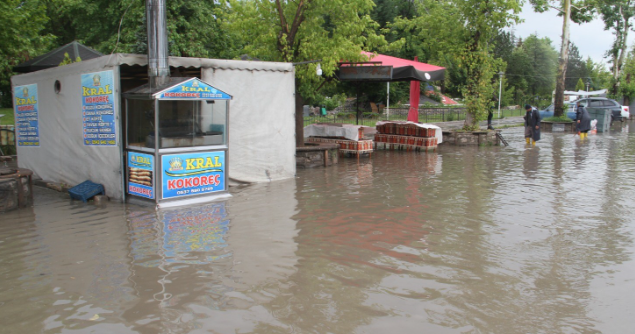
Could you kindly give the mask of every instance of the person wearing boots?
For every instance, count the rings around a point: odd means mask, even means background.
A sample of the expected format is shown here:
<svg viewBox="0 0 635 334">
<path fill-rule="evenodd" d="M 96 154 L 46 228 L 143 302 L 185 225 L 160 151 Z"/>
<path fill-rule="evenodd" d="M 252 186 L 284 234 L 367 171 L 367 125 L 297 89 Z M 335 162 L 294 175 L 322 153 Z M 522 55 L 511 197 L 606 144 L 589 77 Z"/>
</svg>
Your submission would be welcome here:
<svg viewBox="0 0 635 334">
<path fill-rule="evenodd" d="M 577 102 L 576 115 L 576 123 L 577 129 L 582 140 L 586 139 L 588 135 L 588 132 L 591 128 L 591 119 L 589 114 L 585 107 L 579 102 Z"/>
<path fill-rule="evenodd" d="M 525 134 L 526 144 L 530 144 L 535 145 L 536 141 L 540 140 L 540 116 L 538 110 L 527 103 L 525 106 L 526 114 L 524 117 L 525 121 L 524 123 L 525 127 Z"/>
<path fill-rule="evenodd" d="M 496 107 L 497 101 L 498 103 L 498 97 L 497 99 L 496 95 L 493 95 L 491 102 L 490 108 L 489 110 L 488 117 L 487 121 L 488 121 L 487 125 L 487 129 L 490 130 L 494 130 L 493 126 L 492 125 L 493 112 Z"/>
</svg>

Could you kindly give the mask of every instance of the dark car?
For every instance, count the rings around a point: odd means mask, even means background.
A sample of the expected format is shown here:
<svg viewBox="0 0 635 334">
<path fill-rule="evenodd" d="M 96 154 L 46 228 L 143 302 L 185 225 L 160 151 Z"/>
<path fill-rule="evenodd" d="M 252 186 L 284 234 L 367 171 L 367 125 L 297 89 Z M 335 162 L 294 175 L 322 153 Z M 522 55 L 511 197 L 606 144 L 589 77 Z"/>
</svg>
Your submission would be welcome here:
<svg viewBox="0 0 635 334">
<path fill-rule="evenodd" d="M 588 108 L 610 109 L 612 111 L 612 115 L 611 122 L 616 120 L 624 122 L 624 117 L 622 117 L 622 108 L 621 104 L 614 100 L 602 97 L 590 97 L 576 100 L 568 103 L 568 108 L 566 113 L 567 117 L 575 120 L 575 105 L 579 102 L 584 106 Z M 545 109 L 540 111 L 541 118 L 550 117 L 554 116 L 554 106 L 553 104 Z"/>
</svg>

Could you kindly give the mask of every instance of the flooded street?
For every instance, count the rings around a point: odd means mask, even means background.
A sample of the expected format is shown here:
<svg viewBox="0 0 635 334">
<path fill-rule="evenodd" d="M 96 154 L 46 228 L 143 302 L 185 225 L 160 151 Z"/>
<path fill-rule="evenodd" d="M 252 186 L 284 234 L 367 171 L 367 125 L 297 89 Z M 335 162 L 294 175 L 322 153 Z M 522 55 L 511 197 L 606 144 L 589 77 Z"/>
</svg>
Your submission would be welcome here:
<svg viewBox="0 0 635 334">
<path fill-rule="evenodd" d="M 69 201 L 68 195 L 37 187 L 34 208 L 0 214 L 0 320 L 2 333 L 474 333 L 625 333 L 633 331 L 635 283 L 635 122 L 615 125 L 611 133 L 591 136 L 584 142 L 569 134 L 545 134 L 535 147 L 526 147 L 521 127 L 503 130 L 510 147 L 440 147 L 436 153 L 378 151 L 369 159 L 341 159 L 339 166 L 298 171 L 297 179 L 231 189 L 232 199 L 200 206 L 160 211 L 112 202 L 103 207 Z"/>
</svg>

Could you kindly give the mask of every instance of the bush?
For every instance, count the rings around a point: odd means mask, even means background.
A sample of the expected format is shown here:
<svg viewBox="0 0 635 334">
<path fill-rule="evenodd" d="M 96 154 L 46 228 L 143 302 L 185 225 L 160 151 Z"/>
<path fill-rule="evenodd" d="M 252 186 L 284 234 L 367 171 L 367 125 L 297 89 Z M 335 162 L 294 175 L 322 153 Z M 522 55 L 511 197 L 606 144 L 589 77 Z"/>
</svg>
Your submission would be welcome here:
<svg viewBox="0 0 635 334">
<path fill-rule="evenodd" d="M 353 112 L 341 112 L 337 114 L 337 118 L 346 119 L 356 118 L 355 117 L 355 113 Z"/>
<path fill-rule="evenodd" d="M 336 108 L 340 105 L 338 100 L 333 98 L 327 97 L 323 100 L 323 104 L 326 109 L 326 110 L 330 111 Z"/>
<path fill-rule="evenodd" d="M 437 102 L 441 103 L 443 100 L 441 94 L 440 94 L 437 92 L 430 92 L 427 96 L 431 99 Z"/>
</svg>

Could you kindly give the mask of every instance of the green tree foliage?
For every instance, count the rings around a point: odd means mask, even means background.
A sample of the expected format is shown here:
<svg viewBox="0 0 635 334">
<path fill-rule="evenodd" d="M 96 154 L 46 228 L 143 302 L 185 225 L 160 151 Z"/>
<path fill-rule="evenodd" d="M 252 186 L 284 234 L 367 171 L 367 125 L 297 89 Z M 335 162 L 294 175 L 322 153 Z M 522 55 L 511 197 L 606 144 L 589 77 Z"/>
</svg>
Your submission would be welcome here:
<svg viewBox="0 0 635 334">
<path fill-rule="evenodd" d="M 46 15 L 46 6 L 42 1 L 32 0 L 4 0 L 0 2 L 0 22 L 3 24 L 0 33 L 0 104 L 4 107 L 10 107 L 12 104 L 10 78 L 13 74 L 12 67 L 20 63 L 38 55 L 48 48 L 52 39 L 50 35 L 45 33 L 44 29 L 48 19 Z"/>
<path fill-rule="evenodd" d="M 619 94 L 619 86 L 621 82 L 620 76 L 628 50 L 627 48 L 629 31 L 633 29 L 633 20 L 635 16 L 635 0 L 598 0 L 598 8 L 605 25 L 605 29 L 613 32 L 615 39 L 610 50 L 607 51 L 607 56 L 609 56 L 612 64 L 613 84 L 610 91 L 613 95 Z"/>
<path fill-rule="evenodd" d="M 385 39 L 375 31 L 378 27 L 369 14 L 374 5 L 372 0 L 307 0 L 291 1 L 247 0 L 243 1 L 228 0 L 228 17 L 223 21 L 227 29 L 238 33 L 244 44 L 244 53 L 263 60 L 274 61 L 300 62 L 320 59 L 324 77 L 331 78 L 341 60 L 362 61 L 366 58 L 360 54 L 362 50 L 372 51 L 386 44 Z M 316 76 L 316 64 L 296 65 L 297 90 L 304 99 L 313 97 L 320 86 L 324 84 L 324 79 Z"/>
<path fill-rule="evenodd" d="M 585 88 L 586 82 L 590 80 L 590 76 L 587 69 L 585 61 L 582 58 L 577 47 L 573 44 L 571 44 L 569 56 L 566 73 L 565 86 L 565 90 L 574 90 L 579 80 L 583 81 Z"/>
<path fill-rule="evenodd" d="M 517 15 L 520 11 L 519 3 L 514 0 L 469 1 L 457 1 L 456 4 L 462 19 L 458 22 L 465 22 L 465 33 L 463 37 L 459 62 L 459 66 L 465 69 L 467 78 L 463 91 L 467 110 L 467 115 L 464 128 L 472 130 L 478 128 L 478 122 L 486 118 L 491 98 L 493 93 L 492 78 L 501 65 L 490 51 L 490 42 L 495 36 L 498 31 L 518 21 Z"/>
<path fill-rule="evenodd" d="M 573 22 L 578 23 L 589 22 L 592 18 L 594 8 L 595 0 L 529 0 L 537 12 L 544 12 L 550 9 L 556 9 L 563 18 L 562 35 L 558 68 L 558 73 L 556 79 L 556 86 L 554 106 L 554 117 L 561 117 L 564 113 L 564 95 L 566 74 L 569 55 L 570 24 Z"/>
<path fill-rule="evenodd" d="M 635 100 L 635 45 L 625 62 L 622 74 L 620 78 L 621 81 L 619 87 L 620 91 L 619 92 L 624 98 L 624 104 L 629 105 L 633 98 Z"/>
<path fill-rule="evenodd" d="M 585 90 L 585 85 L 582 79 L 578 79 L 576 86 L 574 88 L 575 91 Z"/>
<path fill-rule="evenodd" d="M 47 12 L 51 20 L 47 29 L 58 37 L 57 44 L 61 45 L 76 40 L 105 54 L 121 52 L 146 53 L 147 49 L 145 10 L 145 0 L 90 0 L 48 0 Z M 234 57 L 236 52 L 229 35 L 220 28 L 218 19 L 223 13 L 215 2 L 202 0 L 166 0 L 169 53 L 174 56 L 199 57 Z"/>
<path fill-rule="evenodd" d="M 590 85 L 589 88 L 591 90 L 597 90 L 609 88 L 611 84 L 612 80 L 612 76 L 603 63 L 597 63 L 593 62 L 589 56 L 585 62 L 586 72 L 588 73 Z"/>
</svg>

